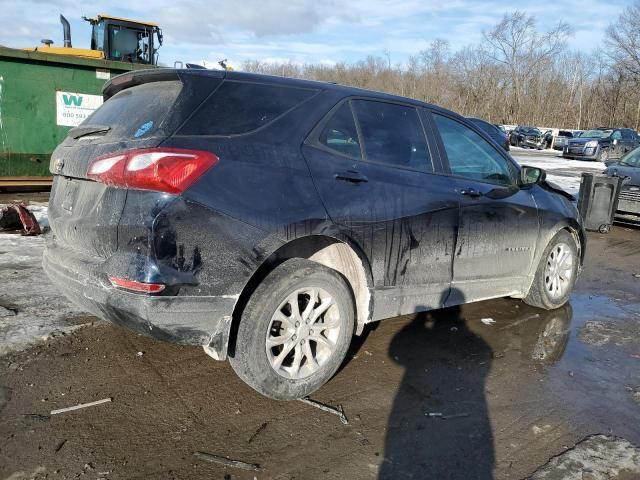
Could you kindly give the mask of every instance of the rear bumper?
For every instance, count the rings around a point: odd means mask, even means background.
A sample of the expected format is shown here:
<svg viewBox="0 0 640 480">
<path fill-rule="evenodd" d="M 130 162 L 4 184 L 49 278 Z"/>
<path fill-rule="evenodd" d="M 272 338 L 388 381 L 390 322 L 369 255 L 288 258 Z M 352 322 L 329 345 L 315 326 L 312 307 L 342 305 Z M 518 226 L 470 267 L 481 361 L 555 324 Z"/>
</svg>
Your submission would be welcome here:
<svg viewBox="0 0 640 480">
<path fill-rule="evenodd" d="M 233 310 L 238 297 L 237 295 L 212 296 L 153 296 L 128 292 L 112 287 L 106 278 L 106 274 L 101 274 L 95 264 L 75 260 L 69 261 L 69 252 L 56 246 L 55 241 L 48 241 L 43 258 L 43 268 L 53 283 L 71 300 L 96 316 L 150 337 L 174 343 L 209 346 L 220 359 L 225 359 Z"/>
</svg>

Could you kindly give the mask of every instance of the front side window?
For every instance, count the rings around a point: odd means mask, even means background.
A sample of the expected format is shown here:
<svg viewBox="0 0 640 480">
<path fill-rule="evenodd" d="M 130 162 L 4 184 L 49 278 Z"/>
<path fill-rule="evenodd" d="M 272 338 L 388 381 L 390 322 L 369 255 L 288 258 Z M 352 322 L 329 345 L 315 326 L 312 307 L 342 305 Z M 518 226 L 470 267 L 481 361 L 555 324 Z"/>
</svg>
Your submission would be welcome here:
<svg viewBox="0 0 640 480">
<path fill-rule="evenodd" d="M 622 139 L 622 135 L 620 131 L 617 130 L 616 132 L 615 130 L 611 136 L 612 139 L 616 140 L 620 140 Z"/>
<path fill-rule="evenodd" d="M 356 128 L 349 102 L 344 102 L 335 112 L 323 128 L 318 138 L 318 142 L 325 147 L 334 151 L 342 155 L 357 159 L 361 159 L 361 151 Z"/>
<path fill-rule="evenodd" d="M 426 172 L 432 172 L 433 168 L 426 141 L 425 134 L 416 109 L 413 107 L 382 102 L 365 100 L 353 100 L 352 105 L 359 125 L 367 161 Z"/>
<path fill-rule="evenodd" d="M 457 121 L 439 114 L 432 114 L 443 142 L 452 174 L 458 176 L 478 181 L 502 185 L 513 185 L 513 176 L 506 159 L 490 144 L 479 135 L 463 124 Z"/>
</svg>

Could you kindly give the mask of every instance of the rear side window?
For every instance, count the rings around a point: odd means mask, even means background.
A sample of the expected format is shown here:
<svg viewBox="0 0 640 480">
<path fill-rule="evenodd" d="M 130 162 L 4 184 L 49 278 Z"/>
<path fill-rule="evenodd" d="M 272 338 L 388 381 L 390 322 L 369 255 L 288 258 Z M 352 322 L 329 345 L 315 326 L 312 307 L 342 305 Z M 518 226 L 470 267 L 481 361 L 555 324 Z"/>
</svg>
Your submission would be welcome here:
<svg viewBox="0 0 640 480">
<path fill-rule="evenodd" d="M 212 96 L 208 98 L 187 123 L 180 133 L 184 135 L 230 135 L 248 133 L 270 123 L 316 93 L 316 90 L 275 85 L 246 82 L 224 81 Z"/>
<path fill-rule="evenodd" d="M 362 140 L 367 161 L 392 165 L 396 167 L 408 168 L 425 172 L 433 172 L 431 159 L 429 155 L 425 135 L 416 108 L 407 106 L 368 100 L 353 100 L 352 103 L 356 117 L 360 127 Z"/>
<path fill-rule="evenodd" d="M 335 112 L 325 125 L 318 138 L 318 142 L 325 147 L 330 149 L 340 154 L 356 159 L 361 159 L 361 151 L 357 131 L 349 102 L 344 102 Z"/>
<path fill-rule="evenodd" d="M 182 83 L 178 81 L 163 81 L 147 83 L 122 90 L 108 100 L 85 120 L 81 126 L 103 125 L 111 128 L 108 134 L 109 138 L 128 139 L 151 135 L 162 123 L 167 116 L 182 89 Z"/>
</svg>

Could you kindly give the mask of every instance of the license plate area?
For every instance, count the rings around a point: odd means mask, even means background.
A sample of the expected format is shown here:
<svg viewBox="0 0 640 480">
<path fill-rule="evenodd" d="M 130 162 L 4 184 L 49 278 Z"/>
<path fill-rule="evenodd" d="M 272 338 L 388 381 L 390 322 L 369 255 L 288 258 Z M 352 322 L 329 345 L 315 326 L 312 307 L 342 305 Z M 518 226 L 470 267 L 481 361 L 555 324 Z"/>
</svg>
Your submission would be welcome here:
<svg viewBox="0 0 640 480">
<path fill-rule="evenodd" d="M 78 184 L 72 181 L 67 183 L 65 190 L 62 205 L 62 209 L 72 214 L 76 198 L 78 188 Z"/>
</svg>

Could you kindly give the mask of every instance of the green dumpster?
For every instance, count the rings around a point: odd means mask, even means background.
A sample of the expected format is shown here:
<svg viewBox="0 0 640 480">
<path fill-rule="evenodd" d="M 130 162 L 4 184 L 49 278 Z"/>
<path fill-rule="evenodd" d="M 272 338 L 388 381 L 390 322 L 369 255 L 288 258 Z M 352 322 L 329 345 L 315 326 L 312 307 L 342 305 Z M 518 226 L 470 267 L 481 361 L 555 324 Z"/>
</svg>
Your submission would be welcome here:
<svg viewBox="0 0 640 480">
<path fill-rule="evenodd" d="M 149 68 L 149 65 L 137 65 L 129 63 L 51 54 L 0 47 L 0 187 L 15 185 L 46 185 L 50 183 L 49 162 L 51 153 L 64 138 L 69 129 L 77 125 L 102 103 L 101 89 L 106 81 L 113 76 L 135 69 Z"/>
</svg>

